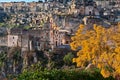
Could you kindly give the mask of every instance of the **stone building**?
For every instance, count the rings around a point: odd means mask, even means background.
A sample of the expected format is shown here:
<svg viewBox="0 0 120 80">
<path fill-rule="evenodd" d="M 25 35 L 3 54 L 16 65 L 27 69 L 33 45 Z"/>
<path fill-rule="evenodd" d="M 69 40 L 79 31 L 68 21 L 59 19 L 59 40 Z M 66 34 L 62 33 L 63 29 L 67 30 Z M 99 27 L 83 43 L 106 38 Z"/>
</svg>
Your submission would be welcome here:
<svg viewBox="0 0 120 80">
<path fill-rule="evenodd" d="M 8 41 L 7 39 L 8 43 L 7 46 L 10 47 L 17 47 L 18 45 L 18 35 L 8 35 Z"/>
<path fill-rule="evenodd" d="M 99 13 L 99 10 L 93 6 L 86 6 L 85 9 L 85 13 L 84 14 L 86 15 L 97 16 L 101 15 Z"/>
</svg>

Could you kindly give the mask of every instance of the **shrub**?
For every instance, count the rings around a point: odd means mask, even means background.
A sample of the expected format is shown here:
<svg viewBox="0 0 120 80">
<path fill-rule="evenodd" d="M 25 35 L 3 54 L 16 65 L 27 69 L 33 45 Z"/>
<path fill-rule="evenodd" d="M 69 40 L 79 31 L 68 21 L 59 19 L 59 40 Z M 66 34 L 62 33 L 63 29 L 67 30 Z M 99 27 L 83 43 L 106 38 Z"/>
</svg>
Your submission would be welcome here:
<svg viewBox="0 0 120 80">
<path fill-rule="evenodd" d="M 75 70 L 76 69 L 72 70 L 62 70 L 58 69 L 60 70 L 56 69 L 48 70 L 49 69 L 45 69 L 43 70 L 29 71 L 25 71 L 17 77 L 17 80 L 114 80 L 114 78 L 113 77 L 105 78 L 101 76 L 103 75 L 101 75 L 99 70 L 97 69 L 92 70 L 88 71 L 84 70 L 77 70 L 79 69 Z"/>
</svg>

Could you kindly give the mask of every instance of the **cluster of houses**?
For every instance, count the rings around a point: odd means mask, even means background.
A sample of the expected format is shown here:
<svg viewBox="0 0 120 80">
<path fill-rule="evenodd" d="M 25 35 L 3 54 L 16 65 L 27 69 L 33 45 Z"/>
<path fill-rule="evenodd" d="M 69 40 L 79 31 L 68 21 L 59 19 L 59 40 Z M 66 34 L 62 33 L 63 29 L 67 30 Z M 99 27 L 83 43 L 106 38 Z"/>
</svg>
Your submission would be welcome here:
<svg viewBox="0 0 120 80">
<path fill-rule="evenodd" d="M 104 1 L 94 0 L 96 1 L 90 0 L 85 0 L 87 1 L 81 0 L 49 0 L 45 2 L 28 2 L 30 3 L 22 2 L 6 2 L 0 3 L 1 11 L 5 12 L 8 14 L 10 14 L 11 18 L 9 22 L 9 24 L 21 25 L 24 26 L 28 25 L 28 26 L 32 28 L 30 29 L 25 30 L 21 28 L 14 28 L 9 30 L 8 28 L 7 33 L 7 35 L 3 36 L 0 37 L 0 46 L 15 47 L 21 47 L 22 51 L 31 50 L 52 50 L 57 47 L 64 45 L 69 45 L 70 41 L 70 35 L 73 35 L 78 28 L 79 24 L 83 22 L 85 22 L 83 23 L 89 27 L 93 25 L 92 24 L 96 23 L 101 24 L 104 26 L 108 23 L 103 23 L 105 19 L 103 18 L 106 16 L 108 16 L 109 11 L 115 8 L 116 6 L 116 10 L 113 10 L 113 15 L 119 15 L 115 13 L 118 11 L 119 11 L 119 1 L 117 0 L 113 1 L 117 3 L 116 5 L 109 5 L 110 1 Z M 113 18 L 114 16 L 111 18 L 110 16 L 108 20 L 114 20 Z M 99 19 L 102 17 L 102 20 Z M 87 19 L 90 18 L 92 19 Z"/>
<path fill-rule="evenodd" d="M 100 16 L 109 18 L 109 16 L 120 15 L 118 14 L 119 10 L 119 7 L 120 1 L 118 0 L 87 0 L 86 1 L 82 0 L 47 0 L 44 2 L 27 2 L 29 3 L 23 2 L 4 2 L 0 3 L 0 9 L 1 13 L 2 11 L 9 14 L 12 18 L 10 23 L 19 25 L 28 24 L 28 25 L 34 27 L 32 26 L 37 26 L 37 27 L 41 25 L 46 22 L 47 18 L 51 15 L 59 15 L 66 16 L 71 15 L 75 17 L 82 16 Z M 114 18 L 110 19 L 113 20 L 113 19 Z"/>
<path fill-rule="evenodd" d="M 19 47 L 23 50 L 21 51 L 25 51 L 40 50 L 38 51 L 45 50 L 53 50 L 53 49 L 58 47 L 62 45 L 68 45 L 70 42 L 70 36 L 68 34 L 70 33 L 66 30 L 63 30 L 58 28 L 56 25 L 52 24 L 48 24 L 47 26 L 44 26 L 44 28 L 38 29 L 32 29 L 26 30 L 19 28 L 13 28 L 9 30 L 7 30 L 7 34 L 3 36 L 0 36 L 0 46 L 9 47 L 7 48 L 15 47 Z M 52 23 L 51 21 L 50 23 Z"/>
</svg>

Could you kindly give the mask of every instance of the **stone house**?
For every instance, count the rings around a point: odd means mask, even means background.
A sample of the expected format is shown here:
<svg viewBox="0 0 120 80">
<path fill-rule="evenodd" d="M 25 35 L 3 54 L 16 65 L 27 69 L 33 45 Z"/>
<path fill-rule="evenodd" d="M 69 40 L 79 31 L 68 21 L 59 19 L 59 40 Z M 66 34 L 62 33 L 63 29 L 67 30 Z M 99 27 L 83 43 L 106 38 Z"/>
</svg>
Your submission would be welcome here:
<svg viewBox="0 0 120 80">
<path fill-rule="evenodd" d="M 94 15 L 99 16 L 100 14 L 99 15 L 99 10 L 96 10 L 98 9 L 92 6 L 86 6 L 85 9 L 85 15 Z"/>
<path fill-rule="evenodd" d="M 66 35 L 66 33 L 70 32 L 69 31 L 60 29 L 61 28 L 55 25 L 55 24 L 51 22 L 51 27 L 49 35 L 50 33 L 49 37 L 50 35 L 50 45 L 52 50 L 57 47 L 62 45 L 69 44 L 69 43 L 70 42 L 66 43 L 67 39 L 65 39 Z"/>
<path fill-rule="evenodd" d="M 36 8 L 36 12 L 41 12 L 42 11 L 44 6 L 43 3 L 37 3 Z"/>
<path fill-rule="evenodd" d="M 30 12 L 36 12 L 36 7 L 37 3 L 35 2 L 31 2 L 26 4 L 29 6 Z"/>
<path fill-rule="evenodd" d="M 107 8 L 112 6 L 109 5 L 110 1 L 111 0 L 97 0 L 95 1 L 98 6 L 101 6 L 101 8 L 106 8 L 107 6 Z"/>
<path fill-rule="evenodd" d="M 47 30 L 24 30 L 20 29 L 22 30 L 18 29 L 13 29 L 12 31 L 12 35 L 13 34 L 17 36 L 19 37 L 15 37 L 14 35 L 15 39 L 12 39 L 15 44 L 16 42 L 18 47 L 19 45 L 21 47 L 23 51 L 28 50 L 42 50 L 50 48 L 49 47 L 49 30 L 45 29 Z M 10 43 L 8 44 L 13 44 L 9 41 Z M 13 46 L 14 45 L 10 46 L 13 47 Z"/>
<path fill-rule="evenodd" d="M 10 47 L 14 47 L 18 46 L 18 35 L 8 35 L 8 41 L 7 39 L 8 43 L 7 46 Z"/>
<path fill-rule="evenodd" d="M 62 30 L 58 29 L 54 30 L 56 29 L 50 31 L 50 45 L 52 50 L 58 47 L 59 46 L 66 45 L 70 45 L 68 44 L 72 41 L 71 40 L 70 36 L 66 35 L 68 34 L 68 31 L 66 30 Z"/>
<path fill-rule="evenodd" d="M 46 2 L 44 3 L 43 4 L 43 9 L 47 11 L 48 9 L 49 11 L 50 5 L 48 2 Z"/>
</svg>

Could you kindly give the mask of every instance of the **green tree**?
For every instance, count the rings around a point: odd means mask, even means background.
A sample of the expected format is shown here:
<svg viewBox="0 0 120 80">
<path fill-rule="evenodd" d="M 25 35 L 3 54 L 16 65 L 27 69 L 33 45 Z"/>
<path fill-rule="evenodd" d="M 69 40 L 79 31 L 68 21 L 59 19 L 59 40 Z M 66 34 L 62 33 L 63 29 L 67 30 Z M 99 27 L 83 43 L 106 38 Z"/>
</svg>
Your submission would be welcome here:
<svg viewBox="0 0 120 80">
<path fill-rule="evenodd" d="M 7 54 L 5 52 L 1 52 L 0 55 L 0 69 L 4 68 L 4 65 L 7 58 Z"/>
<path fill-rule="evenodd" d="M 5 24 L 6 23 L 0 23 L 0 27 L 3 27 Z"/>
<path fill-rule="evenodd" d="M 14 48 L 10 48 L 7 55 L 8 64 L 9 62 L 11 66 L 12 65 L 13 68 L 12 69 L 13 72 L 16 72 L 16 67 L 17 67 L 22 63 L 22 59 L 20 49 L 21 51 L 20 47 L 12 47 Z"/>
<path fill-rule="evenodd" d="M 65 64 L 70 65 L 72 63 L 72 59 L 74 56 L 71 52 L 67 54 L 66 54 L 63 59 L 65 63 Z"/>
</svg>

